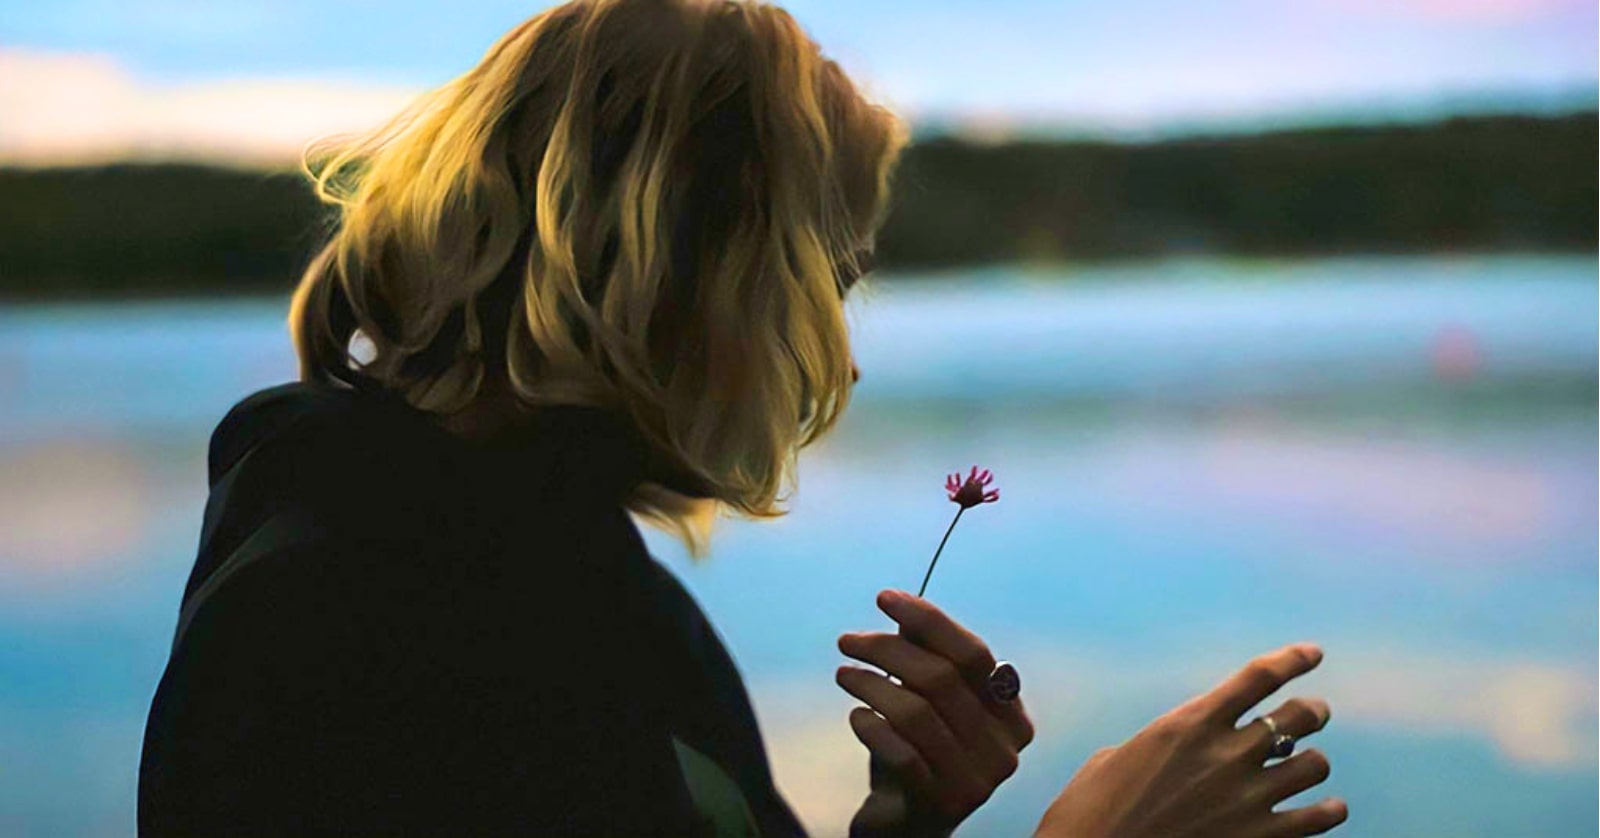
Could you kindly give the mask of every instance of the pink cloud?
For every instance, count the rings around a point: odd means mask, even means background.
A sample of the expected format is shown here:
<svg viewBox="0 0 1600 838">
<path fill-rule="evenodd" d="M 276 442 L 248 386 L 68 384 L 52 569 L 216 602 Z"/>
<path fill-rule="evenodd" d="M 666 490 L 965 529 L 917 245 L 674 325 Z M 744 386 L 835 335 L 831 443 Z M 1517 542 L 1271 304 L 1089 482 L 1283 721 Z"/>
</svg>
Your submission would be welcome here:
<svg viewBox="0 0 1600 838">
<path fill-rule="evenodd" d="M 1203 461 L 1208 493 L 1268 512 L 1301 512 L 1335 517 L 1350 524 L 1409 534 L 1434 542 L 1445 540 L 1476 544 L 1490 540 L 1519 543 L 1535 537 L 1550 522 L 1552 490 L 1545 476 L 1528 467 L 1465 457 L 1454 452 L 1412 443 L 1280 433 L 1268 436 L 1259 428 L 1243 428 L 1217 436 Z"/>
<path fill-rule="evenodd" d="M 107 55 L 0 48 L 0 140 L 0 164 L 47 165 L 176 158 L 264 164 L 292 164 L 306 143 L 321 136 L 373 127 L 399 110 L 419 92 L 415 89 L 318 78 L 239 78 L 183 84 L 157 84 L 142 78 Z"/>
</svg>

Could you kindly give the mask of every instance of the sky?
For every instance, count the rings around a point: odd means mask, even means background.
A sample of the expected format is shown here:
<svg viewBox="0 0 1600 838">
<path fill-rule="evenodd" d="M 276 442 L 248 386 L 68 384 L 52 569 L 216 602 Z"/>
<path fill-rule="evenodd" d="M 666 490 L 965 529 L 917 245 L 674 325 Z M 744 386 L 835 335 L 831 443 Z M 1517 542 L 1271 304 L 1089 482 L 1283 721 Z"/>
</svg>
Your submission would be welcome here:
<svg viewBox="0 0 1600 838">
<path fill-rule="evenodd" d="M 1597 76 L 1597 9 L 1593 0 L 1053 0 L 794 0 L 781 4 L 876 97 L 908 115 L 916 126 L 998 137 L 1029 131 L 1140 134 L 1209 126 L 1250 126 L 1289 121 L 1391 118 L 1509 109 L 1566 109 L 1594 102 Z M 0 163 L 33 163 L 144 156 L 287 158 L 314 136 L 373 126 L 416 94 L 468 70 L 500 34 L 550 4 L 489 0 L 238 0 L 0 0 Z"/>
</svg>

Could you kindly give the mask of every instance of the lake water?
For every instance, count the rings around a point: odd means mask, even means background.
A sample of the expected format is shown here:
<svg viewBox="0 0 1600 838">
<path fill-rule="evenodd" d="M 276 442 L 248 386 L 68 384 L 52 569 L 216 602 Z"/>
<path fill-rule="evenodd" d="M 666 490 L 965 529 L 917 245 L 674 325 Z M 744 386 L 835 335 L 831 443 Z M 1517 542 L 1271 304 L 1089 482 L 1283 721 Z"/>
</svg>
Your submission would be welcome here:
<svg viewBox="0 0 1600 838">
<path fill-rule="evenodd" d="M 865 755 L 844 722 L 852 701 L 832 684 L 838 632 L 888 626 L 872 603 L 881 587 L 915 588 L 954 509 L 940 489 L 945 473 L 977 463 L 994 470 L 1004 499 L 962 516 L 928 594 L 1018 665 L 1040 734 L 1018 773 L 960 834 L 1024 835 L 1083 758 L 1223 677 L 1254 654 L 1303 638 L 1323 644 L 1327 662 L 1291 690 L 1329 699 L 1334 721 L 1312 740 L 1335 766 L 1322 791 L 1348 799 L 1353 817 L 1337 834 L 1378 838 L 1595 836 L 1597 829 L 1597 271 L 1593 257 L 1496 257 L 1249 262 L 1186 260 L 1067 270 L 993 269 L 881 282 L 851 305 L 861 384 L 840 430 L 802 456 L 792 515 L 775 523 L 724 523 L 711 561 L 692 566 L 669 539 L 650 533 L 650 545 L 695 591 L 739 660 L 754 692 L 780 782 L 818 835 L 838 834 L 865 790 Z M 0 835 L 130 835 L 142 721 L 168 646 L 204 503 L 204 444 L 213 425 L 244 394 L 293 376 L 280 299 L 12 307 L 0 314 Z"/>
</svg>

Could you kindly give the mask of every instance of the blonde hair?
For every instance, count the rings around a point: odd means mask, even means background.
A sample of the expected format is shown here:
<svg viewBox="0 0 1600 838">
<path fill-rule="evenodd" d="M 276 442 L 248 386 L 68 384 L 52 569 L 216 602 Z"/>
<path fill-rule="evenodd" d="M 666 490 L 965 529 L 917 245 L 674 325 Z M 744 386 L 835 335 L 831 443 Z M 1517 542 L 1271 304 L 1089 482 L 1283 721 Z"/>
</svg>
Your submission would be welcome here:
<svg viewBox="0 0 1600 838">
<path fill-rule="evenodd" d="M 641 485 L 627 501 L 630 509 L 678 534 L 700 556 L 716 505 L 753 518 L 782 515 L 796 451 L 832 428 L 848 400 L 853 369 L 841 297 L 887 213 L 891 173 L 908 133 L 894 113 L 869 101 L 780 7 L 746 0 L 575 0 L 536 15 L 503 36 L 471 71 L 423 97 L 372 133 L 314 143 L 303 162 L 320 198 L 337 206 L 337 223 L 292 297 L 290 325 L 304 380 L 378 386 L 435 415 L 451 415 L 501 390 L 523 405 L 582 404 L 613 408 L 632 422 L 652 451 L 703 486 L 704 503 L 655 483 Z"/>
</svg>

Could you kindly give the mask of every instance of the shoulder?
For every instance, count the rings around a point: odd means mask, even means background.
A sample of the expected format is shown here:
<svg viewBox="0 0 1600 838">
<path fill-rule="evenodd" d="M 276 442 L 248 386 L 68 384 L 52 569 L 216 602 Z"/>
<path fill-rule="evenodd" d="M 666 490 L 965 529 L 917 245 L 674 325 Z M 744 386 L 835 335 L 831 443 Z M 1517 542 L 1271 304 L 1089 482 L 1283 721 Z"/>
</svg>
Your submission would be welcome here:
<svg viewBox="0 0 1600 838">
<path fill-rule="evenodd" d="M 422 524 L 443 511 L 470 503 L 454 489 L 475 465 L 468 450 L 421 412 L 392 394 L 295 381 L 263 389 L 240 400 L 224 416 L 211 435 L 207 460 L 211 497 L 207 519 L 223 513 L 256 520 L 292 507 L 336 525 Z"/>
<path fill-rule="evenodd" d="M 480 449 L 455 437 L 395 394 L 297 382 L 266 388 L 243 398 L 226 413 L 211 436 L 208 455 L 210 490 L 201 537 L 201 547 L 190 590 L 264 524 L 288 515 L 315 525 L 294 530 L 301 536 L 314 529 L 320 543 L 399 545 L 410 556 L 447 555 L 455 563 L 514 553 L 518 572 L 535 570 L 570 586 L 593 577 L 613 577 L 625 568 L 636 578 L 648 555 L 636 527 L 615 495 L 628 450 L 580 411 L 553 411 L 539 434 L 518 449 Z"/>
<path fill-rule="evenodd" d="M 697 618 L 698 611 L 671 579 L 649 578 L 654 568 L 636 525 L 610 490 L 616 479 L 596 473 L 596 462 L 617 456 L 612 440 L 575 420 L 552 424 L 522 451 L 480 450 L 463 443 L 396 396 L 295 382 L 266 389 L 242 399 L 219 423 L 210 442 L 210 493 L 186 600 L 224 568 L 242 564 L 235 555 L 248 546 L 252 571 L 222 575 L 236 595 L 261 594 L 261 584 L 275 577 L 283 584 L 344 588 L 346 578 L 367 588 L 409 580 L 426 589 L 471 584 L 474 601 L 489 603 L 514 590 L 524 606 L 545 616 L 529 622 L 577 621 L 603 599 L 641 611 L 653 596 L 665 596 L 671 613 Z"/>
<path fill-rule="evenodd" d="M 211 435 L 208 451 L 208 472 L 213 484 L 257 448 L 281 441 L 314 442 L 320 438 L 330 438 L 342 443 L 356 442 L 364 438 L 376 442 L 379 437 L 404 429 L 416 432 L 423 419 L 408 416 L 397 398 L 377 392 L 360 392 L 346 388 L 303 382 L 289 382 L 257 391 L 240 400 L 224 416 Z"/>
<path fill-rule="evenodd" d="M 459 516 L 478 512 L 466 498 L 448 503 L 459 463 L 425 418 L 379 395 L 296 382 L 263 389 L 242 399 L 223 416 L 210 437 L 208 456 L 209 495 L 202 521 L 198 552 L 184 595 L 186 605 L 204 588 L 211 591 L 225 578 L 232 589 L 245 579 L 258 583 L 277 574 L 265 571 L 269 566 L 312 582 L 305 571 L 324 577 L 355 560 L 331 552 L 361 556 L 374 551 L 424 553 L 434 540 L 472 529 Z"/>
</svg>

